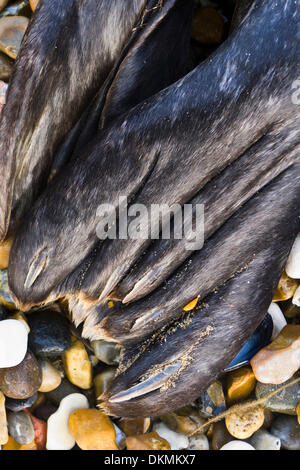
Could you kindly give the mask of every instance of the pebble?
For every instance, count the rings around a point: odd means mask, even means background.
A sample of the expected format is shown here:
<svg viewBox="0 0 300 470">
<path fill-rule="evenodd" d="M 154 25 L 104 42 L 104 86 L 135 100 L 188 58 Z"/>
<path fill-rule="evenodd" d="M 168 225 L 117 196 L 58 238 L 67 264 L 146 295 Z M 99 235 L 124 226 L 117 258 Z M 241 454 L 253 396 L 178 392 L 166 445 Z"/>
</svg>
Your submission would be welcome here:
<svg viewBox="0 0 300 470">
<path fill-rule="evenodd" d="M 270 314 L 266 314 L 264 319 L 239 352 L 229 365 L 225 368 L 225 372 L 231 371 L 249 363 L 250 359 L 262 348 L 270 342 L 273 330 L 273 322 L 272 318 Z"/>
<path fill-rule="evenodd" d="M 57 406 L 53 405 L 51 402 L 47 401 L 44 403 L 43 403 L 40 405 L 34 410 L 35 416 L 36 417 L 39 419 L 47 422 L 50 416 L 56 412 L 57 410 Z"/>
<path fill-rule="evenodd" d="M 192 38 L 196 41 L 202 44 L 218 44 L 222 41 L 224 34 L 224 21 L 222 17 L 216 9 L 209 7 L 197 9 L 196 13 L 194 17 L 192 32 Z"/>
<path fill-rule="evenodd" d="M 120 360 L 120 350 L 115 343 L 112 343 L 102 340 L 91 341 L 91 345 L 93 349 L 94 353 L 97 358 L 98 359 L 108 365 L 118 365 Z"/>
<path fill-rule="evenodd" d="M 224 445 L 220 450 L 236 451 L 240 451 L 255 450 L 253 446 L 246 442 L 239 440 L 233 440 Z"/>
<path fill-rule="evenodd" d="M 34 441 L 28 444 L 20 444 L 13 439 L 13 437 L 9 436 L 8 442 L 2 447 L 2 450 L 7 451 L 23 451 L 28 450 L 32 451 L 33 450 L 37 450 L 37 447 Z"/>
<path fill-rule="evenodd" d="M 5 398 L 4 394 L 0 391 L 0 446 L 6 444 L 8 440 L 8 432 L 7 421 L 5 403 Z"/>
<path fill-rule="evenodd" d="M 289 299 L 292 298 L 298 286 L 298 285 L 297 281 L 291 278 L 287 275 L 285 271 L 282 274 L 273 298 L 273 302 L 280 301 L 284 301 Z"/>
<path fill-rule="evenodd" d="M 66 352 L 62 356 L 63 361 L 66 375 L 71 383 L 78 387 L 82 389 L 87 389 L 91 388 L 92 384 L 92 366 L 89 357 L 85 348 L 82 342 L 77 339 Z"/>
<path fill-rule="evenodd" d="M 126 444 L 127 450 L 171 450 L 171 447 L 168 441 L 160 436 L 157 432 L 151 432 L 151 433 L 132 436 L 127 437 Z"/>
<path fill-rule="evenodd" d="M 203 392 L 197 401 L 199 405 L 199 410 L 201 414 L 205 417 L 210 417 L 215 416 L 221 413 L 226 410 L 226 405 L 225 398 L 221 382 L 217 381 L 210 385 L 210 387 L 204 392 Z"/>
<path fill-rule="evenodd" d="M 300 314 L 300 307 L 297 306 L 292 303 L 288 303 L 290 304 L 285 308 L 284 313 L 285 317 L 291 319 L 289 318 L 293 318 Z"/>
<path fill-rule="evenodd" d="M 118 450 L 116 443 L 116 433 L 112 421 L 102 411 L 94 409 L 79 409 L 71 413 L 69 420 L 69 430 L 81 450 Z"/>
<path fill-rule="evenodd" d="M 180 450 L 188 448 L 189 442 L 188 438 L 184 435 L 173 431 L 167 427 L 164 423 L 155 423 L 153 427 L 153 431 L 157 432 L 159 436 L 166 440 L 170 445 L 171 446 L 171 450 Z"/>
<path fill-rule="evenodd" d="M 4 87 L 3 83 L 8 81 L 10 78 L 13 68 L 13 62 L 9 57 L 4 54 L 0 52 L 0 80 L 3 81 L 1 80 L 5 81 L 1 83 L 2 87 Z M 0 90 L 1 97 L 0 100 L 0 113 L 2 108 L 6 101 L 5 99 L 6 95 L 6 88 Z"/>
<path fill-rule="evenodd" d="M 289 256 L 286 266 L 285 270 L 289 277 L 296 279 L 300 279 L 300 233 L 299 233 L 294 243 Z"/>
<path fill-rule="evenodd" d="M 264 429 L 261 429 L 254 433 L 253 436 L 249 439 L 249 443 L 256 449 L 254 450 L 264 450 L 271 451 L 275 450 L 276 451 L 280 450 L 281 446 L 281 442 L 279 438 L 273 435 Z"/>
<path fill-rule="evenodd" d="M 9 289 L 8 282 L 8 276 L 7 269 L 3 269 L 5 270 L 0 270 L 0 303 L 1 303 L 7 308 L 11 310 L 17 310 L 16 306 L 13 300 Z"/>
<path fill-rule="evenodd" d="M 22 411 L 17 413 L 13 412 L 8 412 L 7 419 L 9 434 L 17 443 L 22 444 L 29 444 L 33 441 L 35 436 L 34 429 L 31 419 L 25 411 Z"/>
<path fill-rule="evenodd" d="M 254 374 L 258 381 L 263 383 L 280 384 L 288 380 L 300 368 L 300 325 L 290 325 L 285 326 L 277 337 L 272 343 L 261 350 L 252 358 L 251 363 Z"/>
<path fill-rule="evenodd" d="M 233 403 L 237 401 L 244 400 L 246 397 L 247 399 L 254 389 L 256 384 L 256 380 L 253 372 L 250 367 L 242 367 L 242 368 L 235 370 L 231 372 L 227 375 L 227 398 L 229 403 Z"/>
<path fill-rule="evenodd" d="M 64 378 L 59 386 L 46 394 L 47 398 L 54 404 L 58 406 L 60 405 L 61 400 L 71 394 L 77 393 L 81 393 L 80 389 L 76 387 L 68 381 L 68 380 Z"/>
<path fill-rule="evenodd" d="M 240 409 L 242 410 L 234 412 L 225 417 L 225 422 L 228 432 L 234 437 L 238 439 L 246 439 L 250 437 L 263 425 L 264 421 L 264 412 L 263 407 L 258 406 L 249 410 Z"/>
<path fill-rule="evenodd" d="M 287 416 L 279 416 L 274 422 L 271 428 L 271 433 L 280 439 L 282 448 L 288 450 L 300 450 L 300 426 L 297 421 L 297 417 Z"/>
<path fill-rule="evenodd" d="M 94 380 L 95 394 L 96 399 L 100 399 L 99 398 L 109 387 L 113 380 L 115 376 L 116 370 L 115 368 L 109 368 L 102 372 L 101 372 L 95 376 Z"/>
<path fill-rule="evenodd" d="M 188 439 L 189 441 L 188 450 L 194 450 L 205 451 L 209 450 L 209 442 L 207 437 L 205 434 L 198 432 L 200 433 L 196 433 Z"/>
<path fill-rule="evenodd" d="M 13 237 L 11 237 L 6 240 L 0 244 L 0 270 L 7 269 L 8 265 L 10 250 L 12 245 L 13 239 Z M 6 93 L 8 85 L 4 82 L 0 82 L 0 105 L 4 105 L 6 101 Z"/>
<path fill-rule="evenodd" d="M 198 428 L 204 424 L 206 420 L 200 415 L 199 411 L 191 407 L 185 407 L 175 412 L 160 416 L 161 421 L 170 429 L 178 433 L 181 433 L 186 435 L 190 435 L 195 432 Z"/>
<path fill-rule="evenodd" d="M 60 373 L 49 361 L 45 360 L 41 360 L 40 362 L 40 366 L 42 374 L 42 382 L 39 391 L 44 393 L 49 392 L 58 388 L 61 383 L 62 378 Z"/>
<path fill-rule="evenodd" d="M 278 413 L 283 413 L 289 415 L 296 415 L 296 409 L 299 402 L 300 404 L 300 386 L 299 382 L 287 387 L 282 390 L 277 394 L 273 396 L 264 402 L 264 404 L 270 411 Z M 282 385 L 278 385 L 264 384 L 258 382 L 256 386 L 255 392 L 257 400 L 264 397 L 264 396 L 268 395 L 274 391 L 278 388 L 282 387 Z M 297 378 L 298 376 L 297 374 L 285 383 L 287 383 Z"/>
<path fill-rule="evenodd" d="M 293 305 L 298 306 L 296 307 L 300 307 L 300 285 L 296 290 L 293 297 L 292 301 Z"/>
<path fill-rule="evenodd" d="M 23 399 L 15 399 L 7 397 L 6 400 L 6 408 L 11 411 L 16 412 L 18 412 L 30 407 L 34 404 L 36 400 L 38 395 L 37 392 L 31 396 L 27 398 Z"/>
<path fill-rule="evenodd" d="M 28 314 L 28 323 L 30 328 L 29 341 L 29 346 L 33 353 L 42 358 L 47 358 L 59 356 L 63 353 L 70 347 L 71 343 L 70 329 L 68 321 L 61 315 L 54 311 L 48 310 L 36 312 Z"/>
<path fill-rule="evenodd" d="M 36 359 L 29 349 L 24 359 L 18 366 L 0 369 L 0 388 L 7 397 L 19 399 L 24 399 L 32 396 L 40 387 L 42 378 L 40 367 Z"/>
<path fill-rule="evenodd" d="M 274 302 L 272 302 L 269 307 L 268 312 L 271 316 L 273 321 L 273 330 L 271 340 L 273 341 L 287 324 L 287 322 L 279 306 L 279 305 Z"/>
<path fill-rule="evenodd" d="M 30 418 L 33 425 L 35 435 L 34 440 L 35 443 L 37 447 L 37 450 L 44 450 L 46 449 L 47 429 L 47 423 L 43 420 L 38 419 L 27 410 L 26 411 L 26 412 Z"/>
<path fill-rule="evenodd" d="M 57 411 L 49 417 L 47 424 L 47 439 L 46 448 L 49 450 L 69 450 L 73 448 L 75 444 L 75 440 L 68 427 L 69 419 L 70 415 L 75 411 L 79 409 L 88 408 L 89 406 L 87 398 L 82 394 L 75 393 L 63 398 Z"/>
<path fill-rule="evenodd" d="M 142 434 L 144 434 L 149 430 L 151 422 L 151 420 L 148 416 L 148 418 L 122 418 L 118 423 L 118 425 L 125 434 L 127 436 L 132 436 Z"/>
<path fill-rule="evenodd" d="M 29 19 L 23 16 L 10 16 L 0 18 L 0 50 L 6 54 L 11 58 L 16 59 L 20 48 L 23 37 L 29 23 Z"/>
<path fill-rule="evenodd" d="M 28 332 L 26 328 L 23 323 L 17 320 L 11 319 L 8 319 L 0 321 L 0 369 L 3 368 L 14 367 L 21 363 L 26 355 L 28 339 Z"/>
<path fill-rule="evenodd" d="M 229 433 L 226 427 L 224 420 L 223 420 L 219 422 L 218 422 L 213 425 L 213 428 L 211 440 L 211 445 L 213 450 L 219 450 L 226 444 L 231 441 L 232 441 L 232 437 Z"/>
</svg>

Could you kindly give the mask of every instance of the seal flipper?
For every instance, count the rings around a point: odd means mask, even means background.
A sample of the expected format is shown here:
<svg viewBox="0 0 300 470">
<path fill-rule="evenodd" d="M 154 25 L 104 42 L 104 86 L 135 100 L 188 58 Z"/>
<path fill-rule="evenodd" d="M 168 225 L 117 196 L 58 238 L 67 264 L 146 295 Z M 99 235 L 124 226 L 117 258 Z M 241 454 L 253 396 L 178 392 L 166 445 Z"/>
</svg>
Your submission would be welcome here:
<svg viewBox="0 0 300 470">
<path fill-rule="evenodd" d="M 122 49 L 123 45 L 146 5 L 146 0 L 84 2 L 80 0 L 45 0 L 40 2 L 26 31 L 9 86 L 6 105 L 1 114 L 0 129 L 0 156 L 1 178 L 0 209 L 0 240 L 4 239 L 9 226 L 13 229 L 30 206 L 47 180 L 54 154 L 85 108 L 87 103 L 93 98 L 107 77 Z M 85 61 L 88 53 L 94 60 Z"/>
<path fill-rule="evenodd" d="M 140 356 L 116 377 L 111 386 L 100 398 L 100 406 L 108 415 L 129 417 L 142 416 L 156 416 L 171 412 L 194 401 L 209 385 L 215 381 L 254 331 L 265 316 L 299 227 L 299 222 L 292 222 L 292 226 L 285 226 L 279 217 L 276 233 L 267 247 L 260 252 L 258 256 L 239 273 L 225 283 L 217 292 L 210 294 L 194 312 L 183 315 L 178 321 L 165 328 L 149 340 Z M 291 209 L 288 199 L 285 212 Z M 277 214 L 285 219 L 284 215 L 281 211 Z M 189 394 L 186 393 L 188 383 Z"/>
<path fill-rule="evenodd" d="M 71 154 L 77 155 L 102 128 L 119 116 L 188 73 L 192 67 L 189 57 L 190 41 L 190 34 L 193 8 L 192 1 L 168 0 L 161 2 L 157 0 L 148 0 L 146 8 L 133 29 L 130 37 L 114 67 L 107 78 L 104 84 L 72 130 L 56 155 L 52 170 L 51 179 L 68 160 Z"/>
<path fill-rule="evenodd" d="M 146 207 L 152 203 L 177 201 L 181 203 L 188 201 L 214 176 L 231 162 L 238 158 L 276 122 L 295 117 L 297 110 L 290 100 L 290 86 L 297 73 L 295 66 L 298 60 L 295 38 L 298 27 L 298 10 L 294 2 L 290 1 L 285 5 L 270 1 L 258 2 L 247 19 L 216 52 L 211 58 L 178 82 L 149 99 L 148 103 L 139 105 L 116 121 L 103 133 L 102 138 L 95 138 L 90 147 L 55 178 L 55 185 L 49 187 L 38 201 L 33 211 L 18 233 L 13 247 L 10 268 L 10 285 L 17 298 L 27 305 L 43 302 L 54 288 L 81 263 L 97 242 L 96 229 L 98 222 L 95 216 L 99 204 L 112 202 L 113 210 L 118 207 L 119 195 L 132 198 L 140 191 L 138 202 L 145 202 Z M 104 270 L 99 257 L 86 278 L 86 293 L 104 286 L 116 266 L 119 267 L 120 251 L 113 249 L 114 257 L 109 259 L 112 266 L 105 265 L 104 278 L 100 278 L 99 269 Z M 42 272 L 29 290 L 23 286 L 33 259 L 46 246 L 49 251 L 47 268 Z M 245 57 L 252 57 L 245 68 Z M 126 161 L 120 158 L 126 152 Z M 265 28 L 266 18 L 270 28 Z M 101 152 L 105 156 L 99 160 Z"/>
<path fill-rule="evenodd" d="M 299 208 L 300 192 L 300 163 L 292 166 L 249 201 L 214 234 L 206 243 L 203 249 L 193 254 L 189 260 L 170 277 L 168 281 L 150 295 L 126 307 L 117 305 L 94 329 L 98 331 L 99 339 L 101 334 L 126 346 L 138 343 L 177 318 L 181 315 L 185 306 L 195 298 L 200 302 L 210 293 L 222 286 L 226 280 L 231 277 L 263 252 L 268 245 L 272 245 L 272 241 L 275 237 L 279 248 L 285 233 L 288 238 L 290 233 L 296 233 L 300 223 L 295 216 Z"/>
</svg>

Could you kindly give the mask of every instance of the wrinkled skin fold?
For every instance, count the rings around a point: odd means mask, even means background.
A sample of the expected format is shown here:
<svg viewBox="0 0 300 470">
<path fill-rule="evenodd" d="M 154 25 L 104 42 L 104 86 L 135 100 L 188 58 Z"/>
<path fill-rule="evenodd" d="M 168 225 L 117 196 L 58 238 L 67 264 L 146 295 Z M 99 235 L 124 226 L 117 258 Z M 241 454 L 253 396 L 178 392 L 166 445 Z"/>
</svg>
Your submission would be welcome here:
<svg viewBox="0 0 300 470">
<path fill-rule="evenodd" d="M 12 251 L 12 261 L 9 268 L 10 286 L 17 299 L 26 306 L 45 301 L 59 285 L 97 246 L 96 228 L 98 221 L 95 215 L 99 203 L 109 203 L 117 209 L 119 196 L 126 195 L 136 202 L 143 203 L 148 207 L 150 203 L 181 204 L 189 201 L 219 172 L 242 155 L 265 135 L 270 135 L 272 129 L 287 126 L 298 118 L 296 107 L 291 102 L 290 95 L 291 83 L 297 75 L 297 48 L 294 43 L 298 32 L 299 12 L 295 3 L 291 1 L 284 3 L 256 2 L 244 21 L 212 57 L 184 78 L 115 121 L 101 136 L 97 136 L 69 167 L 65 167 L 53 181 L 38 202 L 16 238 Z M 78 285 L 88 299 L 111 292 L 149 243 L 131 240 L 117 240 L 104 243 L 88 263 L 83 265 Z M 289 137 L 292 145 L 294 136 L 292 132 Z M 126 160 L 120 158 L 120 154 L 126 154 Z M 264 28 L 267 20 L 269 27 Z"/>
</svg>

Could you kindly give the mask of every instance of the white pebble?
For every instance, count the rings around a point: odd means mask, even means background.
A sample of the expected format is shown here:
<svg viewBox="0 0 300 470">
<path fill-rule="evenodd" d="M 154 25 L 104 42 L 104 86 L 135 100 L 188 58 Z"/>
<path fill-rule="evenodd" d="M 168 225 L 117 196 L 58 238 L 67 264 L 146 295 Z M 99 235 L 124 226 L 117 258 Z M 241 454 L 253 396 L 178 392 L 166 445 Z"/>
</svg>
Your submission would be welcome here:
<svg viewBox="0 0 300 470">
<path fill-rule="evenodd" d="M 12 319 L 9 319 L 0 321 L 0 368 L 14 367 L 22 362 L 27 352 L 28 334 L 27 330 L 25 326 L 21 321 Z"/>
<path fill-rule="evenodd" d="M 277 303 L 273 302 L 272 302 L 269 307 L 268 312 L 271 316 L 273 321 L 273 330 L 271 340 L 273 341 L 287 324 L 287 322 L 280 308 Z"/>
<path fill-rule="evenodd" d="M 224 445 L 220 450 L 238 450 L 236 451 L 245 450 L 255 450 L 254 447 L 247 443 L 247 442 L 239 440 L 233 440 Z"/>
<path fill-rule="evenodd" d="M 185 449 L 188 447 L 189 443 L 188 437 L 184 435 L 173 431 L 168 428 L 164 423 L 156 423 L 153 427 L 153 431 L 158 432 L 159 436 L 167 440 L 171 446 L 171 450 L 178 450 Z"/>
<path fill-rule="evenodd" d="M 50 416 L 47 422 L 47 439 L 46 448 L 49 450 L 69 450 L 73 448 L 75 444 L 75 440 L 68 428 L 68 423 L 71 413 L 79 409 L 86 409 L 90 407 L 87 398 L 83 394 L 75 393 L 67 396 L 61 400 L 58 410 Z"/>
<path fill-rule="evenodd" d="M 292 303 L 297 306 L 300 307 L 300 287 L 299 285 L 295 292 L 292 300 Z"/>
<path fill-rule="evenodd" d="M 290 253 L 285 270 L 289 277 L 296 279 L 300 278 L 300 233 L 299 233 L 295 241 Z"/>
</svg>

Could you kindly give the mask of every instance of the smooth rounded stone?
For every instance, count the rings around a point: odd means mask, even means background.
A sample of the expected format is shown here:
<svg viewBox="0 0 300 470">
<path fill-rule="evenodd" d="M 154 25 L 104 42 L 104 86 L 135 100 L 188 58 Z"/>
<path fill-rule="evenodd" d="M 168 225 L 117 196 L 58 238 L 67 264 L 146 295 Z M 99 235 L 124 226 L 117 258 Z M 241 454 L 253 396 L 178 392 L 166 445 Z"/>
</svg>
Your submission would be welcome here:
<svg viewBox="0 0 300 470">
<path fill-rule="evenodd" d="M 0 368 L 7 368 L 14 367 L 21 363 L 26 355 L 28 339 L 28 332 L 24 324 L 17 320 L 11 319 L 8 319 L 0 321 Z"/>
<path fill-rule="evenodd" d="M 33 441 L 35 436 L 34 429 L 32 422 L 28 414 L 23 411 L 17 413 L 13 412 L 8 412 L 7 417 L 7 421 L 8 425 L 9 435 L 13 437 L 14 440 L 20 444 L 28 444 Z"/>
<path fill-rule="evenodd" d="M 13 237 L 10 237 L 0 244 L 0 269 L 7 269 L 8 267 L 9 257 L 12 244 L 13 240 Z M 8 86 L 5 82 L 0 82 L 0 105 L 4 105 L 6 102 L 6 94 Z M 1 63 L 1 58 L 0 60 L 0 65 Z"/>
<path fill-rule="evenodd" d="M 85 450 L 118 450 L 118 447 L 116 443 L 116 434 L 114 426 L 111 420 L 102 411 L 94 409 L 79 409 L 71 413 L 69 420 L 69 430 L 80 449 Z"/>
<path fill-rule="evenodd" d="M 171 450 L 171 447 L 168 441 L 160 436 L 157 432 L 151 432 L 151 433 L 132 436 L 127 437 L 126 444 L 127 450 L 143 450 L 147 451 L 152 450 Z"/>
<path fill-rule="evenodd" d="M 41 420 L 46 421 L 48 420 L 50 416 L 56 412 L 58 407 L 51 403 L 52 402 L 47 401 L 47 402 L 40 404 L 34 411 L 36 419 L 37 418 Z"/>
<path fill-rule="evenodd" d="M 32 10 L 34 11 L 36 8 L 39 2 L 39 0 L 29 0 L 30 5 Z"/>
<path fill-rule="evenodd" d="M 10 1 L 8 5 L 6 7 L 0 14 L 1 17 L 8 16 L 25 16 L 30 18 L 32 13 L 32 11 L 29 4 L 29 0 L 16 0 L 14 1 Z"/>
<path fill-rule="evenodd" d="M 206 418 L 215 416 L 221 413 L 226 410 L 226 405 L 225 398 L 221 382 L 217 381 L 210 385 L 210 386 L 206 391 L 201 394 L 197 401 L 199 406 L 199 410 L 201 415 Z"/>
<path fill-rule="evenodd" d="M 295 372 L 300 368 L 300 325 L 293 325 L 289 324 L 284 327 L 280 333 L 272 343 L 261 350 L 251 359 L 251 365 L 256 378 L 260 383 L 275 384 L 281 384 L 291 378 Z"/>
<path fill-rule="evenodd" d="M 180 450 L 185 449 L 188 447 L 189 443 L 188 437 L 182 434 L 178 433 L 175 432 L 170 429 L 163 423 L 155 423 L 153 426 L 153 431 L 157 433 L 160 437 L 164 439 L 170 444 L 171 448 L 171 450 Z"/>
<path fill-rule="evenodd" d="M 39 361 L 42 374 L 42 382 L 39 391 L 44 393 L 49 392 L 56 389 L 61 383 L 62 378 L 60 373 L 49 361 L 45 360 L 40 360 L 42 361 Z"/>
<path fill-rule="evenodd" d="M 0 0 L 0 11 L 4 10 L 3 9 L 7 4 L 9 0 Z"/>
<path fill-rule="evenodd" d="M 62 400 L 63 399 L 69 395 L 76 393 L 81 393 L 80 389 L 76 387 L 72 384 L 66 379 L 65 378 L 61 380 L 61 384 L 56 388 L 51 391 L 46 393 L 47 399 L 48 399 L 54 404 L 58 406 Z"/>
<path fill-rule="evenodd" d="M 79 409 L 85 409 L 89 407 L 88 399 L 83 394 L 75 393 L 63 398 L 56 412 L 49 417 L 47 424 L 47 439 L 46 448 L 49 450 L 69 450 L 73 448 L 75 444 L 75 440 L 68 427 L 69 419 L 73 412 Z"/>
<path fill-rule="evenodd" d="M 266 450 L 271 451 L 276 450 L 280 450 L 281 446 L 281 442 L 279 438 L 273 435 L 264 429 L 260 429 L 255 433 L 251 437 L 248 442 L 256 449 L 254 450 Z"/>
<path fill-rule="evenodd" d="M 113 425 L 115 430 L 115 442 L 119 450 L 121 450 L 125 449 L 126 445 L 126 435 L 116 424 L 112 422 Z"/>
<path fill-rule="evenodd" d="M 281 440 L 281 448 L 288 450 L 300 450 L 300 426 L 297 421 L 297 418 L 292 416 L 281 416 L 276 418 L 271 428 L 271 433 L 275 436 Z"/>
<path fill-rule="evenodd" d="M 224 26 L 224 21 L 222 17 L 215 8 L 208 7 L 203 8 L 198 8 L 194 16 L 192 32 L 192 38 L 196 41 L 201 44 L 217 44 L 221 43 L 224 36 L 225 29 Z"/>
<path fill-rule="evenodd" d="M 212 450 L 219 450 L 226 444 L 231 441 L 232 441 L 232 437 L 229 433 L 226 427 L 224 420 L 223 420 L 219 422 L 218 422 L 213 425 L 213 428 L 211 440 L 211 444 Z"/>
<path fill-rule="evenodd" d="M 250 367 L 243 367 L 229 373 L 226 378 L 227 382 L 227 398 L 229 403 L 233 403 L 248 398 L 254 389 L 256 384 L 256 380 L 253 372 Z"/>
<path fill-rule="evenodd" d="M 261 428 L 264 422 L 264 410 L 262 406 L 257 406 L 249 410 L 243 410 L 242 407 L 240 411 L 233 412 L 227 416 L 226 415 L 225 422 L 226 426 L 229 433 L 234 437 L 238 439 L 247 439 L 253 435 L 257 430 Z"/>
<path fill-rule="evenodd" d="M 0 369 L 0 388 L 7 397 L 18 399 L 25 399 L 32 396 L 39 388 L 41 384 L 42 376 L 38 362 L 30 350 L 28 350 L 24 360 L 18 365 L 14 367 Z"/>
<path fill-rule="evenodd" d="M 17 308 L 13 300 L 9 289 L 8 282 L 8 276 L 7 269 L 3 269 L 5 270 L 0 270 L 0 304 L 2 304 L 7 308 L 11 310 L 17 310 Z"/>
<path fill-rule="evenodd" d="M 9 81 L 13 68 L 14 64 L 13 60 L 4 54 L 0 52 L 0 80 L 2 80 L 5 82 Z M 5 103 L 5 97 L 2 96 L 1 100 L 2 102 L 0 105 L 0 111 L 1 113 L 1 109 Z"/>
<path fill-rule="evenodd" d="M 30 407 L 34 404 L 37 399 L 38 394 L 36 393 L 32 395 L 32 396 L 25 399 L 20 400 L 7 397 L 6 400 L 6 408 L 11 411 L 16 412 L 18 412 Z"/>
<path fill-rule="evenodd" d="M 285 270 L 289 277 L 296 279 L 300 279 L 300 233 L 299 233 L 294 243 L 289 256 L 286 266 Z"/>
<path fill-rule="evenodd" d="M 32 422 L 34 429 L 34 431 L 35 435 L 34 440 L 37 446 L 37 450 L 44 450 L 46 449 L 47 429 L 47 423 L 43 420 L 41 420 L 37 418 L 28 410 L 26 410 L 26 412 L 30 418 Z"/>
<path fill-rule="evenodd" d="M 273 298 L 273 302 L 280 301 L 284 301 L 289 299 L 292 298 L 298 286 L 298 282 L 294 279 L 289 277 L 286 273 L 285 270 L 282 274 L 277 287 Z"/>
<path fill-rule="evenodd" d="M 244 365 L 247 365 L 253 356 L 261 349 L 265 346 L 270 343 L 273 331 L 273 321 L 271 315 L 267 314 L 264 319 L 255 331 L 246 342 L 237 355 L 225 369 L 224 372 L 234 370 Z"/>
<path fill-rule="evenodd" d="M 242 451 L 255 450 L 253 446 L 246 442 L 239 440 L 233 440 L 224 445 L 220 450 L 236 451 Z"/>
<path fill-rule="evenodd" d="M 290 303 L 286 308 L 284 311 L 284 313 L 285 317 L 289 319 L 292 318 L 296 317 L 296 316 L 300 315 L 300 307 L 297 306 L 292 303 Z"/>
<path fill-rule="evenodd" d="M 293 305 L 298 306 L 296 307 L 300 307 L 300 285 L 296 290 L 293 297 L 292 301 Z"/>
<path fill-rule="evenodd" d="M 87 389 L 91 388 L 92 384 L 92 366 L 89 357 L 85 348 L 82 342 L 77 339 L 66 352 L 62 356 L 65 372 L 67 377 L 71 383 L 78 387 L 82 389 Z"/>
<path fill-rule="evenodd" d="M 296 415 L 296 409 L 299 402 L 300 404 L 300 382 L 295 383 L 295 384 L 285 388 L 276 394 L 265 401 L 264 404 L 270 411 L 278 413 L 283 413 L 289 415 Z M 282 385 L 265 384 L 258 382 L 255 390 L 256 398 L 260 399 L 271 393 L 277 389 L 297 378 L 300 375 L 296 374 L 296 375 Z"/>
<path fill-rule="evenodd" d="M 203 425 L 206 421 L 200 414 L 198 410 L 190 406 L 180 409 L 175 412 L 160 416 L 161 421 L 170 429 L 178 433 L 181 433 L 189 436 L 195 432 L 199 427 Z"/>
<path fill-rule="evenodd" d="M 199 432 L 188 438 L 189 442 L 188 446 L 188 450 L 192 450 L 205 451 L 209 450 L 209 442 L 207 436 L 204 434 Z"/>
<path fill-rule="evenodd" d="M 141 434 L 145 434 L 149 429 L 151 424 L 151 420 L 150 417 L 146 417 L 148 418 L 121 418 L 119 422 L 118 421 L 118 425 L 125 434 L 127 436 L 132 436 Z"/>
<path fill-rule="evenodd" d="M 96 399 L 100 399 L 98 398 L 107 390 L 114 379 L 116 373 L 116 369 L 114 368 L 109 368 L 101 372 L 95 376 L 94 381 L 93 380 L 95 391 L 95 395 Z"/>
<path fill-rule="evenodd" d="M 268 312 L 271 316 L 273 321 L 273 330 L 271 340 L 273 341 L 287 324 L 287 322 L 284 315 L 281 310 L 278 304 L 272 302 L 269 307 Z"/>
<path fill-rule="evenodd" d="M 43 311 L 35 312 L 28 315 L 28 323 L 30 328 L 29 343 L 30 349 L 38 356 L 42 358 L 56 357 L 64 353 L 71 345 L 71 339 L 70 326 L 66 318 L 54 311 L 50 310 L 45 310 Z"/>
<path fill-rule="evenodd" d="M 21 321 L 24 325 L 25 326 L 28 333 L 29 335 L 30 329 L 30 328 L 27 322 L 27 318 L 26 318 L 24 313 L 20 311 L 11 316 L 10 318 L 16 320 Z"/>
<path fill-rule="evenodd" d="M 108 365 L 118 365 L 120 360 L 120 348 L 114 343 L 112 343 L 102 340 L 91 341 L 91 345 L 93 349 L 94 353 L 97 358 L 98 359 Z"/>
<path fill-rule="evenodd" d="M 0 391 L 0 446 L 6 444 L 8 440 L 8 434 L 7 419 L 6 415 L 5 398 L 4 394 Z"/>
<path fill-rule="evenodd" d="M 25 31 L 26 31 L 29 21 L 28 17 L 18 16 L 9 16 L 5 17 L 0 17 L 0 50 L 6 54 L 10 57 L 14 59 L 17 57 Z"/>
</svg>

